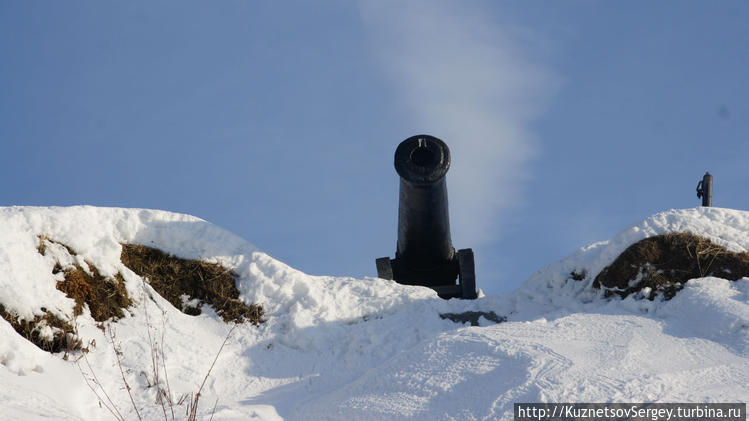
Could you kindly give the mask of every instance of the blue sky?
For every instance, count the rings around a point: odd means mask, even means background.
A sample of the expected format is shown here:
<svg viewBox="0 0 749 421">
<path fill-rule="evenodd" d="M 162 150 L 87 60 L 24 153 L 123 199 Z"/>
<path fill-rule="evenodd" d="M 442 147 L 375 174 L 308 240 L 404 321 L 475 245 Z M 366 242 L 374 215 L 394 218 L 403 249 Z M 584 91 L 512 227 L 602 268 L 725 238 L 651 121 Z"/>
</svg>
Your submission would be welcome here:
<svg viewBox="0 0 749 421">
<path fill-rule="evenodd" d="M 698 206 L 694 187 L 707 169 L 715 176 L 714 205 L 749 210 L 749 81 L 749 4 L 740 1 L 566 2 L 225 1 L 221 2 L 114 1 L 28 2 L 0 1 L 0 175 L 5 182 L 0 205 L 89 205 L 153 208 L 193 214 L 230 230 L 288 264 L 311 274 L 370 276 L 376 273 L 373 259 L 395 252 L 398 180 L 391 161 L 398 142 L 418 132 L 439 136 L 451 147 L 453 160 L 448 179 L 453 242 L 457 248 L 472 247 L 476 253 L 478 285 L 489 293 L 512 290 L 536 270 L 590 243 L 604 239 L 659 210 Z"/>
</svg>

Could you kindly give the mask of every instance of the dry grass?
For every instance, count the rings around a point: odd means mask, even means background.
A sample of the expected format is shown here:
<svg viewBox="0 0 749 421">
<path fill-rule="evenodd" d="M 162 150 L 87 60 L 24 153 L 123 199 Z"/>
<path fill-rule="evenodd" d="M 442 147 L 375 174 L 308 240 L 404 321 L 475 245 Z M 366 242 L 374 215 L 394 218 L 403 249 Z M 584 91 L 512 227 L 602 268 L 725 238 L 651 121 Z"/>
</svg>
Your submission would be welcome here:
<svg viewBox="0 0 749 421">
<path fill-rule="evenodd" d="M 57 282 L 56 287 L 75 301 L 74 312 L 75 316 L 81 315 L 84 305 L 88 305 L 92 317 L 99 323 L 113 318 L 117 319 L 124 316 L 124 310 L 133 304 L 127 292 L 123 278 L 118 274 L 113 278 L 106 278 L 100 275 L 97 269 L 89 264 L 91 275 L 78 265 L 63 270 L 65 280 Z"/>
<path fill-rule="evenodd" d="M 22 336 L 41 349 L 53 353 L 64 352 L 68 353 L 75 350 L 81 349 L 82 344 L 81 340 L 77 337 L 75 329 L 69 322 L 60 318 L 43 308 L 42 309 L 43 314 L 34 316 L 31 320 L 18 318 L 20 317 L 14 313 L 9 311 L 0 303 L 0 317 L 8 321 L 13 328 Z M 41 333 L 46 326 L 52 328 L 52 336 L 50 337 Z"/>
<path fill-rule="evenodd" d="M 88 306 L 92 316 L 97 321 L 102 322 L 110 319 L 123 317 L 125 309 L 132 304 L 124 285 L 124 281 L 119 274 L 113 278 L 105 278 L 92 265 L 87 264 L 91 273 L 85 271 L 79 264 L 62 267 L 58 261 L 53 270 L 53 274 L 63 273 L 65 279 L 56 283 L 56 288 L 64 293 L 75 301 L 73 317 L 82 314 L 84 306 Z M 7 311 L 4 306 L 0 305 L 0 315 L 13 326 L 17 332 L 43 350 L 55 353 L 71 351 L 81 349 L 82 344 L 71 321 L 60 318 L 44 308 L 41 309 L 42 313 L 29 320 L 19 318 L 16 314 Z M 45 236 L 40 236 L 37 250 L 41 255 L 46 255 L 51 244 L 63 247 L 70 256 L 76 256 L 75 252 L 68 246 L 51 240 Z M 52 337 L 41 334 L 46 326 L 52 328 Z"/>
<path fill-rule="evenodd" d="M 645 297 L 652 300 L 657 294 L 662 294 L 665 299 L 671 299 L 689 279 L 711 276 L 732 280 L 736 280 L 749 275 L 749 253 L 741 253 L 731 252 L 705 238 L 687 233 L 677 233 L 651 237 L 634 244 L 628 248 L 609 266 L 604 269 L 595 279 L 593 284 L 594 288 L 605 288 L 605 296 L 619 295 L 623 297 L 650 287 L 650 293 Z"/>
<path fill-rule="evenodd" d="M 63 273 L 64 279 L 56 283 L 56 288 L 64 293 L 75 302 L 74 309 L 74 317 L 82 314 L 84 306 L 88 306 L 92 318 L 98 322 L 103 322 L 113 318 L 117 319 L 124 316 L 124 311 L 133 304 L 125 286 L 124 280 L 119 273 L 112 277 L 105 277 L 100 274 L 96 267 L 86 261 L 86 270 L 80 264 L 73 264 L 62 267 L 59 260 L 53 269 L 53 274 Z M 71 257 L 78 255 L 70 247 L 42 236 L 38 250 L 42 255 L 46 255 L 48 247 L 53 245 L 62 246 Z"/>
<path fill-rule="evenodd" d="M 262 323 L 263 309 L 258 305 L 248 305 L 239 300 L 239 292 L 235 284 L 236 275 L 217 264 L 177 258 L 159 250 L 140 245 L 123 244 L 122 262 L 141 277 L 147 278 L 152 288 L 176 307 L 188 314 L 200 315 L 202 305 L 208 304 L 227 322 L 249 322 L 256 325 Z M 64 279 L 56 283 L 56 288 L 75 301 L 73 318 L 81 315 L 86 307 L 97 322 L 120 319 L 134 303 L 127 292 L 124 280 L 120 274 L 108 278 L 101 275 L 97 268 L 88 262 L 85 268 L 78 264 L 62 264 L 58 261 L 53 269 L 53 274 L 63 273 Z M 23 319 L 0 304 L 0 316 L 10 323 L 17 332 L 43 350 L 55 353 L 81 349 L 82 345 L 72 321 L 61 318 L 42 307 L 40 314 L 29 320 Z M 51 247 L 61 247 L 63 252 L 73 257 L 77 256 L 76 252 L 66 245 L 52 240 L 45 236 L 40 236 L 37 252 L 47 256 Z M 52 329 L 52 335 L 45 334 L 46 326 Z"/>
<path fill-rule="evenodd" d="M 210 305 L 225 322 L 249 322 L 256 325 L 262 322 L 263 310 L 258 304 L 247 305 L 239 299 L 239 291 L 236 286 L 236 274 L 217 264 L 203 262 L 198 260 L 181 259 L 167 254 L 160 250 L 142 245 L 122 244 L 121 261 L 135 273 L 147 280 L 150 286 L 173 305 L 187 314 L 196 315 L 201 314 L 201 307 L 205 304 Z M 186 305 L 186 302 L 195 302 L 191 305 Z"/>
</svg>

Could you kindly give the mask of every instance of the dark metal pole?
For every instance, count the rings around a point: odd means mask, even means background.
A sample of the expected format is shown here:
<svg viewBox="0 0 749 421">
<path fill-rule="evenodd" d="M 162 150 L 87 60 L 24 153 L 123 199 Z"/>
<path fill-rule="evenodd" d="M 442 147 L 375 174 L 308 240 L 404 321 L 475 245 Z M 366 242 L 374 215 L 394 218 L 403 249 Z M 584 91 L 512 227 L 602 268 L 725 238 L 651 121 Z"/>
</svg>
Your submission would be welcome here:
<svg viewBox="0 0 749 421">
<path fill-rule="evenodd" d="M 712 207 L 712 196 L 713 176 L 707 171 L 702 180 L 698 183 L 697 188 L 697 197 L 702 199 L 702 206 L 708 207 Z"/>
</svg>

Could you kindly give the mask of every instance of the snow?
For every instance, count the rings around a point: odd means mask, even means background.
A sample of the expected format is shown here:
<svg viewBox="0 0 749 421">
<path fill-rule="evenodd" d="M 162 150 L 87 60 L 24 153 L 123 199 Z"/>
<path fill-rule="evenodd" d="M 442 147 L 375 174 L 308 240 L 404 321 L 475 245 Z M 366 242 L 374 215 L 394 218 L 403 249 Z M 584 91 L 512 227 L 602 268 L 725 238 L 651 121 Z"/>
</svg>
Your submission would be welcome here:
<svg viewBox="0 0 749 421">
<path fill-rule="evenodd" d="M 472 301 L 440 300 L 432 290 L 374 278 L 360 279 L 306 275 L 269 256 L 237 236 L 199 218 L 164 211 L 85 207 L 0 207 L 0 304 L 25 318 L 42 313 L 42 307 L 72 320 L 73 301 L 55 288 L 54 257 L 65 258 L 61 249 L 42 256 L 37 250 L 40 235 L 70 247 L 81 261 L 97 268 L 104 276 L 121 273 L 136 304 L 128 316 L 111 325 L 128 384 L 143 419 L 164 419 L 161 407 L 155 403 L 148 335 L 162 345 L 172 396 L 197 392 L 225 338 L 229 337 L 201 393 L 201 416 L 209 417 L 215 402 L 214 420 L 511 419 L 514 402 L 746 402 L 749 395 L 749 277 L 733 282 L 717 278 L 693 279 L 671 300 L 605 299 L 591 287 L 594 276 L 634 242 L 658 234 L 684 231 L 704 236 L 734 251 L 749 251 L 749 212 L 715 208 L 672 210 L 656 214 L 606 241 L 582 248 L 567 258 L 538 271 L 512 293 L 488 296 Z M 0 411 L 6 419 L 43 420 L 103 420 L 112 418 L 86 382 L 96 375 L 95 391 L 107 394 L 127 420 L 136 416 L 124 387 L 112 344 L 86 312 L 74 320 L 85 343 L 97 344 L 78 362 L 42 351 L 16 333 L 5 319 L 0 322 Z M 120 262 L 121 243 L 141 243 L 181 257 L 220 263 L 239 274 L 240 299 L 264 306 L 267 321 L 262 326 L 227 325 L 209 309 L 199 316 L 187 316 L 160 297 Z M 509 319 L 500 325 L 481 317 L 479 326 L 461 325 L 438 317 L 441 312 L 492 311 Z M 572 272 L 587 274 L 581 282 L 570 279 Z"/>
</svg>

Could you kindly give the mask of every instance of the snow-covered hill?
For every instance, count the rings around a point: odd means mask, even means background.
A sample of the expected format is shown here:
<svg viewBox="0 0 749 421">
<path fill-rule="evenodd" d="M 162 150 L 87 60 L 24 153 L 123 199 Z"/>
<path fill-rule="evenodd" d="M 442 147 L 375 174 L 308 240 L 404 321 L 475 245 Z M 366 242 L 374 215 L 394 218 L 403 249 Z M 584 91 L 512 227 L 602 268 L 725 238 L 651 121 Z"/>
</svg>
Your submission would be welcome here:
<svg viewBox="0 0 749 421">
<path fill-rule="evenodd" d="M 156 401 L 149 334 L 163 355 L 168 374 L 160 379 L 175 398 L 198 391 L 216 356 L 216 360 L 200 396 L 200 418 L 209 418 L 215 404 L 214 420 L 511 419 L 514 402 L 746 402 L 749 397 L 749 280 L 693 279 L 671 300 L 606 299 L 592 287 L 593 277 L 635 241 L 658 234 L 683 231 L 701 235 L 734 251 L 749 251 L 749 213 L 712 207 L 661 212 L 605 241 L 581 249 L 572 256 L 538 271 L 515 292 L 469 301 L 439 299 L 430 289 L 400 285 L 376 278 L 356 279 L 306 275 L 268 256 L 240 238 L 198 218 L 163 211 L 84 207 L 56 208 L 0 207 L 0 302 L 7 313 L 26 320 L 48 313 L 73 322 L 88 353 L 48 354 L 22 337 L 5 319 L 0 320 L 0 411 L 5 419 L 42 420 L 93 420 L 114 418 L 107 408 L 115 407 L 127 419 L 137 419 L 134 405 L 144 420 L 164 419 L 164 410 Z M 158 295 L 120 261 L 122 244 L 146 244 L 180 257 L 217 263 L 236 272 L 241 301 L 263 305 L 266 321 L 259 326 L 227 324 L 210 309 L 197 316 L 186 315 Z M 74 319 L 74 302 L 54 287 L 61 277 L 53 253 L 39 253 L 40 237 L 68 246 L 72 259 L 107 276 L 120 275 L 135 304 L 105 332 L 86 311 Z M 481 317 L 479 326 L 459 325 L 439 315 L 468 311 L 494 312 L 508 320 L 498 324 Z M 176 407 L 175 419 L 184 419 L 185 405 Z M 572 272 L 588 274 L 581 280 L 571 279 Z M 111 345 L 107 332 L 113 332 L 115 347 Z M 132 402 L 124 384 L 131 386 Z"/>
</svg>

